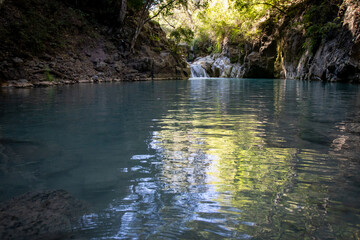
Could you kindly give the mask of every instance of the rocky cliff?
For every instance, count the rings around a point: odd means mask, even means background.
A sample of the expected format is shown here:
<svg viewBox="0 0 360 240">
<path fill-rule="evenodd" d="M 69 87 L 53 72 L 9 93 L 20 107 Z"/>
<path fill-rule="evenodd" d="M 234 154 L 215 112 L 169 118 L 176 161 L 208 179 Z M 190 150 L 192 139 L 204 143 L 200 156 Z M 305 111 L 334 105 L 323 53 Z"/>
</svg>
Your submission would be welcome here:
<svg viewBox="0 0 360 240">
<path fill-rule="evenodd" d="M 269 78 L 278 77 L 290 79 L 334 81 L 360 82 L 360 4 L 357 0 L 335 1 L 326 2 L 313 0 L 308 0 L 300 3 L 289 10 L 287 15 L 279 19 L 272 17 L 261 24 L 262 34 L 258 39 L 240 43 L 235 42 L 225 46 L 222 53 L 196 59 L 195 64 L 200 64 L 211 77 L 234 77 L 257 78 Z"/>
<path fill-rule="evenodd" d="M 43 0 L 6 0 L 0 8 L 0 66 L 0 82 L 2 86 L 28 87 L 81 82 L 126 81 L 157 79 L 186 79 L 189 75 L 188 65 L 175 53 L 170 50 L 172 46 L 158 24 L 150 21 L 144 27 L 135 46 L 135 53 L 130 53 L 130 43 L 136 27 L 135 12 L 130 9 L 123 26 L 115 26 L 100 24 L 86 13 L 69 5 L 65 1 L 51 0 L 47 1 Z"/>
<path fill-rule="evenodd" d="M 281 75 L 285 78 L 311 80 L 336 81 L 341 81 L 360 82 L 360 5 L 358 1 L 352 0 L 350 1 L 345 1 L 339 10 L 336 17 L 341 18 L 339 24 L 341 28 L 328 29 L 335 25 L 328 24 L 324 27 L 324 31 L 328 31 L 324 37 L 320 40 L 315 40 L 320 43 L 313 42 L 314 36 L 308 38 L 303 30 L 295 27 L 284 30 L 278 43 L 279 51 Z M 304 11 L 300 16 L 296 17 L 295 21 L 303 21 L 306 16 Z M 313 44 L 304 49 L 302 44 Z M 325 34 L 318 30 L 317 34 Z"/>
</svg>

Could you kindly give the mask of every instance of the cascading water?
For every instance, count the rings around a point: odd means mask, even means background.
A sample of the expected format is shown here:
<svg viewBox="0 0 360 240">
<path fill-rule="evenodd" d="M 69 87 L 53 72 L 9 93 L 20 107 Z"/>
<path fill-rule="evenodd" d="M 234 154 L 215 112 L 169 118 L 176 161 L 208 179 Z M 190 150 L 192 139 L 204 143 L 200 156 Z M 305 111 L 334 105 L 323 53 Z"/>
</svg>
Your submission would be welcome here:
<svg viewBox="0 0 360 240">
<path fill-rule="evenodd" d="M 210 76 L 206 73 L 206 71 L 201 65 L 197 64 L 190 64 L 191 74 L 191 78 L 205 78 Z"/>
<path fill-rule="evenodd" d="M 239 78 L 243 77 L 244 73 L 243 66 L 238 63 L 234 63 L 232 64 L 229 57 L 218 54 L 211 55 L 204 57 L 200 57 L 195 60 L 190 66 L 191 70 L 191 77 L 194 78 L 204 77 L 208 78 L 208 77 L 233 78 Z"/>
</svg>

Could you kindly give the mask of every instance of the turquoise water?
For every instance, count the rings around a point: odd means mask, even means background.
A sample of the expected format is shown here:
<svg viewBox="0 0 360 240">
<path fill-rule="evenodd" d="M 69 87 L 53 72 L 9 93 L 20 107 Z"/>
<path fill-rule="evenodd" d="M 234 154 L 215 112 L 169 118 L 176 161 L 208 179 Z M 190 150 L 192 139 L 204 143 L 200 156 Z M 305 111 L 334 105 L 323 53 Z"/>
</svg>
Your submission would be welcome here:
<svg viewBox="0 0 360 240">
<path fill-rule="evenodd" d="M 333 145 L 346 137 L 346 122 L 360 111 L 360 87 L 356 85 L 285 80 L 253 79 L 195 79 L 187 81 L 164 81 L 64 86 L 49 88 L 2 90 L 0 96 L 0 201 L 23 193 L 40 189 L 65 189 L 76 197 L 90 203 L 92 212 L 83 216 L 73 231 L 85 239 L 360 239 L 360 161 L 357 150 L 350 147 L 344 150 Z"/>
</svg>

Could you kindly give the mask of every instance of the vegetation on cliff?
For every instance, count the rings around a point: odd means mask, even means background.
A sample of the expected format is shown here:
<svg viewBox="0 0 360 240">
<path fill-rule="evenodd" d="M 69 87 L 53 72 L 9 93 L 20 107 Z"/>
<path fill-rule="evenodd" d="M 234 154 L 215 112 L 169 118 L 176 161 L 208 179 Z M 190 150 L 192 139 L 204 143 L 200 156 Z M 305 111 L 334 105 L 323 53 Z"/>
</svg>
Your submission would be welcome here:
<svg viewBox="0 0 360 240">
<path fill-rule="evenodd" d="M 19 68 L 24 58 L 39 57 L 45 53 L 49 55 L 70 49 L 84 48 L 88 45 L 101 45 L 105 46 L 104 42 L 110 41 L 106 50 L 116 52 L 129 69 L 125 71 L 119 70 L 107 73 L 107 77 L 122 78 L 126 75 L 131 80 L 133 68 L 137 71 L 137 78 L 145 79 L 154 76 L 153 61 L 155 55 L 171 55 L 174 59 L 168 67 L 159 62 L 157 72 L 164 72 L 166 67 L 177 70 L 167 76 L 186 76 L 184 59 L 192 60 L 197 56 L 203 56 L 217 53 L 228 57 L 231 63 L 243 65 L 249 70 L 244 72 L 243 77 L 279 77 L 330 80 L 346 79 L 355 82 L 360 73 L 360 67 L 355 56 L 340 63 L 332 59 L 346 58 L 345 52 L 356 52 L 359 47 L 358 32 L 358 18 L 359 2 L 352 0 L 333 0 L 329 1 L 309 0 L 182 0 L 106 0 L 102 1 L 88 0 L 71 1 L 67 0 L 7 0 L 1 4 L 0 31 L 0 38 L 2 42 L 0 58 L 0 80 L 5 81 L 13 79 L 30 78 L 23 73 L 29 71 Z M 345 44 L 350 50 L 334 53 L 328 57 L 326 64 L 320 63 L 321 71 L 310 70 L 317 55 L 324 56 L 334 48 L 324 50 L 324 46 L 340 36 L 352 45 Z M 33 70 L 51 73 L 68 78 L 66 73 L 56 70 L 50 71 L 52 66 L 47 66 Z M 98 75 L 98 65 L 105 63 L 106 58 L 94 63 L 95 71 L 91 73 L 82 74 L 83 79 Z M 345 65 L 340 69 L 327 69 L 329 65 Z M 145 59 L 134 68 L 135 57 Z M 11 65 L 7 59 L 16 59 Z M 344 45 L 338 38 L 338 46 Z M 350 68 L 351 76 L 345 74 Z M 9 73 L 7 69 L 17 69 Z M 351 36 L 345 32 L 351 32 Z"/>
<path fill-rule="evenodd" d="M 241 44 L 245 42 L 253 42 L 260 38 L 264 33 L 270 34 L 285 21 L 284 19 L 288 20 L 295 17 L 297 14 L 304 13 L 301 22 L 293 23 L 287 22 L 286 26 L 297 25 L 301 25 L 308 37 L 312 39 L 311 45 L 314 49 L 322 40 L 330 36 L 340 25 L 341 16 L 338 16 L 339 9 L 344 5 L 342 0 L 323 1 L 311 0 L 299 0 L 295 1 L 285 0 L 267 0 L 263 1 L 255 0 L 229 0 L 225 1 L 217 0 L 202 0 L 198 1 L 190 1 L 171 12 L 167 12 L 160 15 L 157 19 L 169 36 L 178 41 L 182 36 L 182 40 L 193 44 L 205 53 L 221 52 L 226 45 L 230 42 Z"/>
<path fill-rule="evenodd" d="M 237 63 L 242 67 L 243 73 L 236 76 L 249 77 L 281 77 L 312 80 L 347 81 L 359 82 L 360 70 L 359 57 L 355 54 L 359 48 L 359 2 L 351 0 L 333 0 L 329 1 L 309 0 L 290 1 L 286 0 L 229 0 L 225 1 L 215 0 L 190 1 L 186 5 L 170 14 L 159 15 L 158 20 L 168 36 L 177 42 L 186 42 L 192 45 L 196 56 L 190 54 L 188 60 L 192 60 L 198 56 L 219 54 L 228 57 L 232 64 Z"/>
</svg>

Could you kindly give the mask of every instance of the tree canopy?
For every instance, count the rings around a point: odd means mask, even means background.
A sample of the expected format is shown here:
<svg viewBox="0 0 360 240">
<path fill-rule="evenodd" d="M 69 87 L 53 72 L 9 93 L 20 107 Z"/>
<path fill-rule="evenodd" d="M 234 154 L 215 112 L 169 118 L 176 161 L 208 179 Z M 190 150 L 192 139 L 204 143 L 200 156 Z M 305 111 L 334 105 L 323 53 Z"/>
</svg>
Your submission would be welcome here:
<svg viewBox="0 0 360 240">
<path fill-rule="evenodd" d="M 250 39 L 257 37 L 261 31 L 261 24 L 265 22 L 272 17 L 276 16 L 278 18 L 287 15 L 289 10 L 292 7 L 302 2 L 309 1 L 317 1 L 315 0 L 220 0 L 189 0 L 177 8 L 159 15 L 157 19 L 170 38 L 172 38 L 177 42 L 182 41 L 189 42 L 189 38 L 193 38 L 193 44 L 198 45 L 206 45 L 206 41 L 211 42 L 210 46 L 207 44 L 209 52 L 213 52 L 220 51 L 225 42 L 233 40 Z"/>
<path fill-rule="evenodd" d="M 88 9 L 106 22 L 116 22 L 118 27 L 122 26 L 125 19 L 135 20 L 136 24 L 132 38 L 130 49 L 133 52 L 138 38 L 145 24 L 151 20 L 158 21 L 167 34 L 167 36 L 173 40 L 175 44 L 184 43 L 197 46 L 209 53 L 220 52 L 224 46 L 229 42 L 241 42 L 245 40 L 250 40 L 259 37 L 262 31 L 266 30 L 266 25 L 270 23 L 267 29 L 271 30 L 283 16 L 287 16 L 293 12 L 299 4 L 321 6 L 314 10 L 309 9 L 309 13 L 319 11 L 326 10 L 327 5 L 336 7 L 340 6 L 343 0 L 333 0 L 325 2 L 318 0 L 106 0 L 102 1 L 88 0 L 80 0 L 76 1 L 62 0 L 69 4 L 76 5 L 83 9 Z M 319 27 L 314 30 L 312 23 L 322 21 L 321 14 L 319 12 L 319 21 L 308 17 L 305 19 L 311 21 L 303 24 L 308 36 L 315 38 L 320 38 L 315 36 L 324 35 Z M 322 39 L 318 39 L 313 42 L 318 42 Z M 332 14 L 327 14 L 327 16 L 332 16 Z"/>
</svg>

